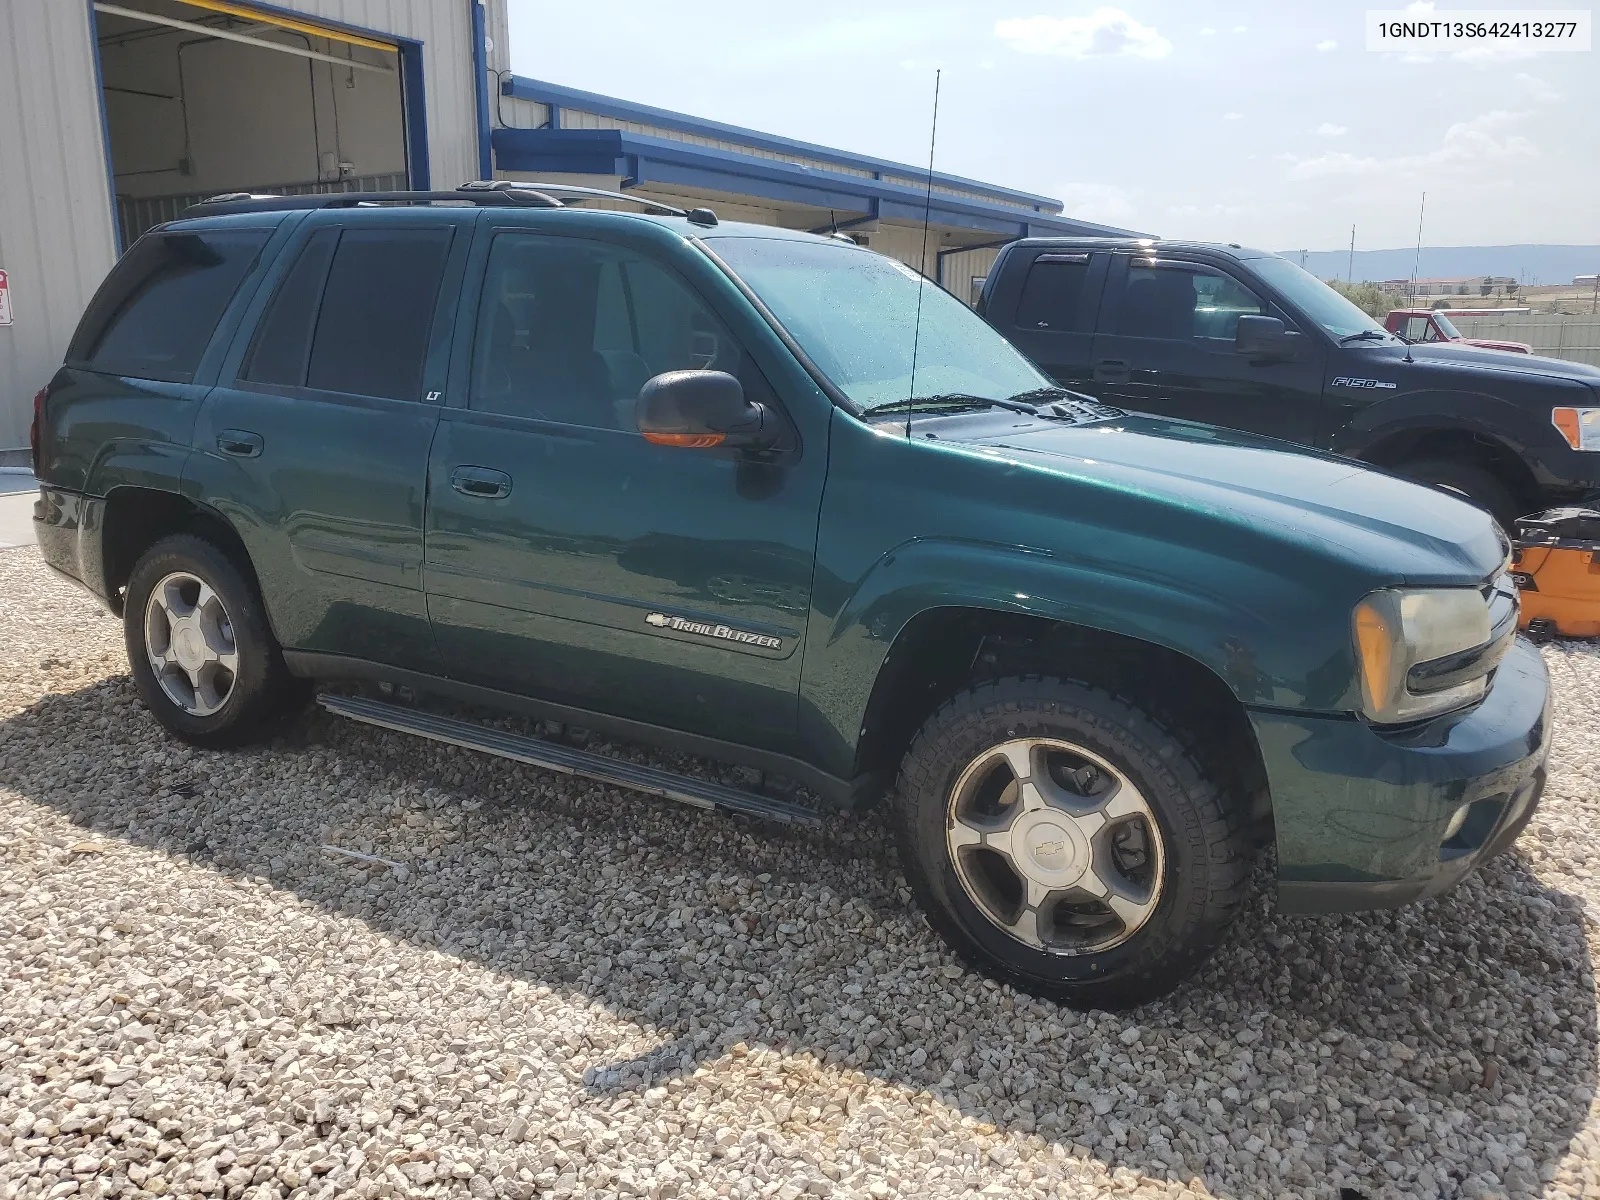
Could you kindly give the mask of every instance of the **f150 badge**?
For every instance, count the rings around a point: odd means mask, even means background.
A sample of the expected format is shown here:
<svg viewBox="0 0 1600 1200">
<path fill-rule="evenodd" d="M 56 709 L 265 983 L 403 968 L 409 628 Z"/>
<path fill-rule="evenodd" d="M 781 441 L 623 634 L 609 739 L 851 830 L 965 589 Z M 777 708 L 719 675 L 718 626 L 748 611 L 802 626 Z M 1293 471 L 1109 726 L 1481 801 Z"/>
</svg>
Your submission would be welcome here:
<svg viewBox="0 0 1600 1200">
<path fill-rule="evenodd" d="M 1341 386 L 1360 389 L 1396 389 L 1397 383 L 1356 377 L 1340 376 L 1332 379 L 1332 386 Z"/>
<path fill-rule="evenodd" d="M 726 625 L 695 621 L 652 611 L 644 618 L 648 624 L 654 627 L 770 649 L 782 649 L 782 638 L 734 628 Z"/>
</svg>

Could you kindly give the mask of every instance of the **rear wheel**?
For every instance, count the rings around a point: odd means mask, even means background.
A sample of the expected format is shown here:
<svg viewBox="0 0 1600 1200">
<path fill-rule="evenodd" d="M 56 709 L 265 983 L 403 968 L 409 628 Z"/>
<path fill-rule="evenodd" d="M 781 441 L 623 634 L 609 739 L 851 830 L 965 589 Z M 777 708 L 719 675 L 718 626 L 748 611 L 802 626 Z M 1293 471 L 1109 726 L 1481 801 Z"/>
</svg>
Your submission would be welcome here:
<svg viewBox="0 0 1600 1200">
<path fill-rule="evenodd" d="M 984 684 L 958 695 L 928 720 L 904 760 L 896 793 L 897 826 L 907 877 L 932 926 L 965 960 L 988 975 L 1078 1007 L 1122 1008 L 1144 1003 L 1173 989 L 1209 955 L 1243 900 L 1250 855 L 1240 819 L 1175 736 L 1133 705 L 1087 686 L 1059 680 L 1015 678 Z"/>
<path fill-rule="evenodd" d="M 1447 459 L 1429 459 L 1400 464 L 1397 470 L 1406 477 L 1456 494 L 1489 512 L 1508 533 L 1514 533 L 1518 516 L 1524 515 L 1523 507 L 1514 491 L 1494 471 L 1478 462 Z"/>
<path fill-rule="evenodd" d="M 183 534 L 164 538 L 144 553 L 131 573 L 124 600 L 125 637 L 133 679 L 148 709 L 165 728 L 192 744 L 210 747 L 236 745 L 267 736 L 303 693 L 286 668 L 253 585 L 223 551 L 197 535 Z"/>
</svg>

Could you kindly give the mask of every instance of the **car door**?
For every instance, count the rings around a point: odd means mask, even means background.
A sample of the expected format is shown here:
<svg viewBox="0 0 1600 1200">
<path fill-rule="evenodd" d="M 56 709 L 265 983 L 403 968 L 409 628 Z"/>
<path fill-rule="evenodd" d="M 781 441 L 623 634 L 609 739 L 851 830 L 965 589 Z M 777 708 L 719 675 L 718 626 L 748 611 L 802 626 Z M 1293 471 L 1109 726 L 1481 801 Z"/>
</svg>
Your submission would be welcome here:
<svg viewBox="0 0 1600 1200">
<path fill-rule="evenodd" d="M 1294 358 L 1284 361 L 1258 361 L 1235 351 L 1234 336 L 1241 314 L 1276 315 L 1292 330 L 1296 323 L 1239 277 L 1208 263 L 1118 253 L 1112 257 L 1094 341 L 1091 391 L 1108 401 L 1138 410 L 1231 427 L 1307 444 L 1316 436 L 1323 356 L 1309 337 L 1303 337 Z"/>
<path fill-rule="evenodd" d="M 647 442 L 633 424 L 633 404 L 644 381 L 667 370 L 728 370 L 763 402 L 778 404 L 756 362 L 696 290 L 652 251 L 595 237 L 559 236 L 535 218 L 509 222 L 486 213 L 469 272 L 471 303 L 457 336 L 451 407 L 445 407 L 431 455 L 425 572 L 433 627 L 449 674 L 464 681 L 655 725 L 782 750 L 793 734 L 825 457 L 824 441 L 766 461 L 720 450 L 677 448 Z"/>
<path fill-rule="evenodd" d="M 1003 279 L 1019 281 L 998 289 L 984 315 L 999 331 L 1063 387 L 1090 390 L 1094 324 L 1110 254 L 1043 250 L 1016 270 L 1008 263 Z"/>
<path fill-rule="evenodd" d="M 277 636 L 286 649 L 358 658 L 425 672 L 439 670 L 422 588 L 423 530 L 427 460 L 448 361 L 449 321 L 469 239 L 456 236 L 460 215 L 412 208 L 342 217 L 321 213 L 305 220 L 281 256 L 278 278 L 262 290 L 198 419 L 187 482 L 194 496 L 230 518 L 250 553 Z"/>
</svg>

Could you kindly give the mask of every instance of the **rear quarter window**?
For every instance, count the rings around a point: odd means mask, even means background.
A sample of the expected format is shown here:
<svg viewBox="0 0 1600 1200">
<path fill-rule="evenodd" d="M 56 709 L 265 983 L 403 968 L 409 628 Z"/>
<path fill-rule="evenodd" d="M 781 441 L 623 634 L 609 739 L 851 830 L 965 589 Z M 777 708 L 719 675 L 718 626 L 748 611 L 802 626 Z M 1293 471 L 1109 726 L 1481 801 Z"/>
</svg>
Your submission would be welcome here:
<svg viewBox="0 0 1600 1200">
<path fill-rule="evenodd" d="M 190 382 L 223 314 L 271 234 L 269 230 L 204 230 L 162 233 L 141 238 L 115 266 L 88 309 L 68 353 L 68 362 L 99 372 L 170 382 Z"/>
</svg>

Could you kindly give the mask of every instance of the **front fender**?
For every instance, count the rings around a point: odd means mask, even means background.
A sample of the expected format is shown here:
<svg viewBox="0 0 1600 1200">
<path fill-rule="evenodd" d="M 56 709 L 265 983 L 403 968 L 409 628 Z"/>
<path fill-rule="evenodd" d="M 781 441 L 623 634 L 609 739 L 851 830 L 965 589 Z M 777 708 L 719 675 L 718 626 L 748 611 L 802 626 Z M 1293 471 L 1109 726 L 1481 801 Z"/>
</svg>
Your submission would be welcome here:
<svg viewBox="0 0 1600 1200">
<path fill-rule="evenodd" d="M 1323 640 L 1281 627 L 1282 597 L 1254 609 L 1206 583 L 1239 577 L 1202 571 L 1182 574 L 1185 584 L 1157 569 L 1142 573 L 1117 568 L 1107 561 L 962 539 L 914 538 L 885 553 L 853 585 L 832 617 L 815 614 L 808 638 L 801 687 L 801 735 L 808 748 L 838 774 L 849 774 L 873 687 L 895 640 L 915 616 L 938 608 L 957 607 L 1044 618 L 1158 645 L 1197 661 L 1223 680 L 1242 704 L 1335 710 L 1349 708 L 1352 672 L 1341 620 L 1337 646 L 1324 640 L 1328 622 L 1318 619 L 1308 627 L 1325 633 Z M 1203 556 L 1196 552 L 1185 557 L 1190 564 Z"/>
</svg>

